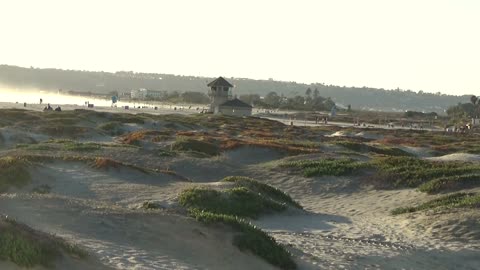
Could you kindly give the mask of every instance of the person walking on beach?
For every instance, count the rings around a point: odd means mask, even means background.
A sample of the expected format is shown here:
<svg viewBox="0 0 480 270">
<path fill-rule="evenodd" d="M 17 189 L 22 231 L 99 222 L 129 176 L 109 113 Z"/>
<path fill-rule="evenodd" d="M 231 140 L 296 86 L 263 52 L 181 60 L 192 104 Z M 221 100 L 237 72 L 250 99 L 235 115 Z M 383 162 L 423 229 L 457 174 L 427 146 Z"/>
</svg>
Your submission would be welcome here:
<svg viewBox="0 0 480 270">
<path fill-rule="evenodd" d="M 41 97 L 40 100 L 40 106 L 43 102 L 43 99 Z"/>
</svg>

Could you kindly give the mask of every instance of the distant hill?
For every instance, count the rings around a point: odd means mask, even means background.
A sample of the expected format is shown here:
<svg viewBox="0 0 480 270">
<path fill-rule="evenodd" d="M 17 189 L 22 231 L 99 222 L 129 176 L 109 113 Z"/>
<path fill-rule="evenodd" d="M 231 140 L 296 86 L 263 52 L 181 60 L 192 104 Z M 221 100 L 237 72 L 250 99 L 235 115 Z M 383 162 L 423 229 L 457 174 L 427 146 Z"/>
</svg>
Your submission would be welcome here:
<svg viewBox="0 0 480 270">
<path fill-rule="evenodd" d="M 166 74 L 123 72 L 96 72 L 72 70 L 27 68 L 5 65 L 0 65 L 0 84 L 18 87 L 34 87 L 42 89 L 90 92 L 102 93 L 106 94 L 113 91 L 128 92 L 133 89 L 144 88 L 155 90 L 177 91 L 181 92 L 190 91 L 207 91 L 206 83 L 215 78 L 185 76 Z M 318 89 L 320 96 L 329 97 L 337 104 L 345 106 L 349 104 L 355 109 L 393 111 L 403 111 L 410 110 L 443 113 L 449 107 L 461 102 L 468 102 L 471 96 L 455 96 L 451 95 L 426 93 L 400 90 L 390 90 L 362 87 L 350 87 L 319 84 L 307 84 L 269 80 L 258 80 L 239 78 L 227 78 L 235 87 L 234 94 L 238 95 L 255 93 L 263 96 L 272 91 L 288 96 L 304 95 L 307 88 Z"/>
</svg>

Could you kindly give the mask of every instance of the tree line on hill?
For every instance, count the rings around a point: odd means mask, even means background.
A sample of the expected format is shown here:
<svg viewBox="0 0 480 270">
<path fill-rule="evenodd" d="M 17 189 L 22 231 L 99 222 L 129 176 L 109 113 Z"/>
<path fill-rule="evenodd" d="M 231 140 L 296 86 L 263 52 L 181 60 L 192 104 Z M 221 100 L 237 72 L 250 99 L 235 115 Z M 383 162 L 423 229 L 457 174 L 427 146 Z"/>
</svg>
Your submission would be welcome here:
<svg viewBox="0 0 480 270">
<path fill-rule="evenodd" d="M 258 108 L 273 109 L 302 110 L 300 111 L 330 111 L 335 105 L 331 98 L 324 98 L 318 94 L 318 90 L 314 91 L 308 88 L 304 96 L 299 95 L 292 97 L 287 97 L 283 95 L 279 95 L 275 92 L 272 91 L 262 98 L 259 94 L 248 94 L 239 96 L 239 99 Z M 151 99 L 151 100 L 155 100 L 178 103 L 210 104 L 210 98 L 205 93 L 192 91 L 185 92 L 181 93 L 177 91 L 170 92 L 164 91 L 160 97 Z"/>
<path fill-rule="evenodd" d="M 329 111 L 336 105 L 330 97 L 325 98 L 319 95 L 318 88 L 312 91 L 311 88 L 307 88 L 304 96 L 298 95 L 291 97 L 287 97 L 282 94 L 279 94 L 274 91 L 269 92 L 263 99 L 257 94 L 253 94 L 241 95 L 239 98 L 245 102 L 253 105 L 259 107 L 270 109 L 298 110 L 313 111 Z"/>
<path fill-rule="evenodd" d="M 402 89 L 389 90 L 364 87 L 351 87 L 330 85 L 321 83 L 304 84 L 300 83 L 269 80 L 256 80 L 241 78 L 226 78 L 235 86 L 234 95 L 241 96 L 258 95 L 266 98 L 271 92 L 275 92 L 278 96 L 290 99 L 287 104 L 281 103 L 284 107 L 299 106 L 303 99 L 304 107 L 319 108 L 324 101 L 315 99 L 312 91 L 311 100 L 303 95 L 306 89 L 317 89 L 319 96 L 330 97 L 332 102 L 345 107 L 348 103 L 355 109 L 394 111 L 432 111 L 442 113 L 453 104 L 464 101 L 467 96 L 456 96 L 437 93 L 427 93 L 422 91 L 400 90 Z M 30 68 L 5 65 L 0 65 L 0 84 L 22 88 L 32 87 L 47 90 L 56 90 L 88 92 L 89 91 L 93 93 L 128 92 L 134 89 L 144 88 L 154 90 L 173 92 L 208 92 L 207 83 L 215 78 L 183 76 L 169 74 L 139 73 L 122 71 L 113 73 L 71 70 Z M 278 99 L 272 93 L 272 104 Z"/>
<path fill-rule="evenodd" d="M 459 102 L 456 106 L 451 106 L 447 111 L 447 115 L 452 118 L 460 121 L 461 120 L 465 120 L 471 118 L 478 118 L 480 115 L 480 102 L 478 97 L 474 95 L 470 97 L 470 102 L 462 103 Z"/>
<path fill-rule="evenodd" d="M 166 91 L 162 91 L 162 93 L 159 97 L 153 98 L 147 98 L 147 100 L 153 100 L 166 102 L 177 103 L 203 104 L 208 104 L 210 103 L 210 99 L 205 93 L 194 91 L 184 91 L 186 92 L 174 91 L 170 92 Z M 111 93 L 114 94 L 118 95 L 118 93 Z"/>
</svg>

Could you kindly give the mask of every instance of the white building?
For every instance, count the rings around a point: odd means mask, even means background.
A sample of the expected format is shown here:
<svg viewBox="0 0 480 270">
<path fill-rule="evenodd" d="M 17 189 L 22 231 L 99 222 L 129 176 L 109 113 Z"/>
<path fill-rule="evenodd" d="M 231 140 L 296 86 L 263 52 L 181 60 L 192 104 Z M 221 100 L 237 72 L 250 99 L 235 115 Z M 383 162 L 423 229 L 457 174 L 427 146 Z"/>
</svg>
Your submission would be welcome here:
<svg viewBox="0 0 480 270">
<path fill-rule="evenodd" d="M 472 126 L 479 126 L 480 124 L 480 119 L 478 118 L 472 118 Z"/>
<path fill-rule="evenodd" d="M 140 89 L 131 91 L 131 98 L 134 99 L 142 100 L 149 99 L 159 99 L 162 97 L 163 93 L 160 91 L 149 90 L 144 88 L 140 88 Z"/>
</svg>

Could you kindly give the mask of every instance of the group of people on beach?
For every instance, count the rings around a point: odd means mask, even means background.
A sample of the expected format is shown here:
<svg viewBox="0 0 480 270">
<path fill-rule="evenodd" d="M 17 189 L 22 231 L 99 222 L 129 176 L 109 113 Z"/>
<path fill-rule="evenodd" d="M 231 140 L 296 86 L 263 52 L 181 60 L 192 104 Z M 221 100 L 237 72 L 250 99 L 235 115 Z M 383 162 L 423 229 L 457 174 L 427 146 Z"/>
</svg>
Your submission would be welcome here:
<svg viewBox="0 0 480 270">
<path fill-rule="evenodd" d="M 321 124 L 319 123 L 328 124 L 328 118 L 326 117 L 320 119 L 320 117 L 316 117 L 315 120 L 315 124 Z"/>
<path fill-rule="evenodd" d="M 43 111 L 62 111 L 60 106 L 58 106 L 54 109 L 52 108 L 50 104 L 48 104 L 48 105 L 44 107 Z"/>
<path fill-rule="evenodd" d="M 54 110 L 53 107 L 52 108 L 49 102 L 47 105 L 47 106 L 44 107 L 43 111 L 62 111 L 60 106 L 57 106 Z M 43 100 L 41 97 L 40 99 L 40 104 L 44 103 L 43 102 Z M 24 107 L 26 107 L 26 101 L 24 104 Z"/>
<path fill-rule="evenodd" d="M 473 125 L 470 123 L 466 123 L 468 124 L 463 125 L 447 126 L 447 124 L 444 128 L 444 132 L 449 133 L 466 133 L 473 128 Z"/>
</svg>

